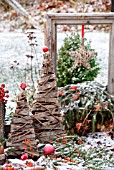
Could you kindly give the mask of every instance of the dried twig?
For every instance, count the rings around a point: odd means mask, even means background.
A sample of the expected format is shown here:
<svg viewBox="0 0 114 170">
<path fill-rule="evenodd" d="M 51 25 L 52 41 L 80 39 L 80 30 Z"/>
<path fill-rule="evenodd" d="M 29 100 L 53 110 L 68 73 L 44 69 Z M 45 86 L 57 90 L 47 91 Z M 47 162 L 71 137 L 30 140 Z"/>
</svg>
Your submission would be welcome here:
<svg viewBox="0 0 114 170">
<path fill-rule="evenodd" d="M 28 123 L 26 123 L 20 127 L 15 130 L 16 131 L 18 131 L 24 127 L 28 124 L 31 124 L 27 122 Z"/>
<path fill-rule="evenodd" d="M 31 116 L 36 119 L 40 124 L 44 126 L 44 124 L 37 118 L 33 115 Z"/>
<path fill-rule="evenodd" d="M 51 92 L 55 87 L 56 89 L 56 86 L 53 86 L 52 88 L 48 90 L 45 94 L 46 95 Z"/>
</svg>

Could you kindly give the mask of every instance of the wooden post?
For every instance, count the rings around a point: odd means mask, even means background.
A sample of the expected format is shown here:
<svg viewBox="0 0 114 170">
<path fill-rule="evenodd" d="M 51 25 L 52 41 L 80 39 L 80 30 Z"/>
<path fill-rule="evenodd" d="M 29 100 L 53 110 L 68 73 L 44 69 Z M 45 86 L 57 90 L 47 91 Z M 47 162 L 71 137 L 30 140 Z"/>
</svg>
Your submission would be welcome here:
<svg viewBox="0 0 114 170">
<path fill-rule="evenodd" d="M 56 44 L 57 36 L 57 25 L 55 24 L 55 20 L 52 24 L 52 44 L 51 45 L 52 49 L 51 47 L 52 53 L 51 51 L 52 57 L 52 62 L 54 67 L 54 71 L 56 75 L 56 65 L 57 55 L 55 55 L 55 51 L 57 51 L 57 42 Z"/>
<path fill-rule="evenodd" d="M 4 134 L 5 120 L 5 104 L 2 102 L 0 102 L 0 138 L 4 138 Z"/>
<path fill-rule="evenodd" d="M 46 30 L 47 35 L 46 40 L 46 45 L 48 46 L 50 54 L 52 57 L 52 52 L 51 48 L 53 47 L 51 46 L 52 40 L 52 36 L 51 38 L 52 34 L 52 25 L 51 27 L 52 23 L 51 20 L 48 16 L 47 19 L 46 26 L 47 32 Z"/>
<path fill-rule="evenodd" d="M 111 26 L 110 36 L 109 49 L 109 54 L 108 67 L 109 67 L 108 72 L 108 88 L 109 94 L 110 92 L 113 96 L 114 92 L 114 21 Z"/>
<path fill-rule="evenodd" d="M 47 33 L 46 22 L 44 22 L 44 45 L 47 45 Z"/>
<path fill-rule="evenodd" d="M 114 12 L 114 0 L 111 0 L 111 12 Z"/>
</svg>

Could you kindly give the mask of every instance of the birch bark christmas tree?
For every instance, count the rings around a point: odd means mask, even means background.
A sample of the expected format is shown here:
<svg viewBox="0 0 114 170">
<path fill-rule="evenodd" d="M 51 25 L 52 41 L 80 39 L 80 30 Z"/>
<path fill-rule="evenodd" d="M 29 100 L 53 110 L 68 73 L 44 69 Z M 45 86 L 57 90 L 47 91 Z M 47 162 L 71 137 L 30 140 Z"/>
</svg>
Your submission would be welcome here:
<svg viewBox="0 0 114 170">
<path fill-rule="evenodd" d="M 45 55 L 44 53 L 44 58 L 42 67 L 40 79 L 38 81 L 38 92 L 35 94 L 34 99 L 33 108 L 32 113 L 33 113 L 35 129 L 36 133 L 36 137 L 38 138 L 40 142 L 45 143 L 50 141 L 57 136 L 63 134 L 64 130 L 62 123 L 62 117 L 60 113 L 60 104 L 59 104 L 57 96 L 58 94 L 56 83 L 56 77 L 54 72 L 52 63 L 50 55 L 44 49 Z"/>
<path fill-rule="evenodd" d="M 10 132 L 11 131 L 9 135 L 9 139 L 6 146 L 13 147 L 15 148 L 12 150 L 12 154 L 10 151 L 9 155 L 20 155 L 25 149 L 26 141 L 29 141 L 30 145 L 34 148 L 31 148 L 36 151 L 37 150 L 36 147 L 35 132 L 34 130 L 32 117 L 29 114 L 29 107 L 27 101 L 25 88 L 25 84 L 23 82 L 21 85 L 22 91 L 19 95 L 17 101 L 17 105 L 15 113 L 12 118 L 11 128 Z"/>
</svg>

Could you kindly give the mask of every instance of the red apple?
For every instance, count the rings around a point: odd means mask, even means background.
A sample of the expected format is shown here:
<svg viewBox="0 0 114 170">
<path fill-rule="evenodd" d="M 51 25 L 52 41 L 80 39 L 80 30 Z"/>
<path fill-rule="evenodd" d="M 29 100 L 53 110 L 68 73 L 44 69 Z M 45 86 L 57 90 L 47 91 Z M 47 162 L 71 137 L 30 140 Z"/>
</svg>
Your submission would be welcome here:
<svg viewBox="0 0 114 170">
<path fill-rule="evenodd" d="M 53 154 L 55 150 L 53 146 L 50 144 L 46 144 L 43 151 L 44 153 L 44 155 L 49 155 Z"/>
<path fill-rule="evenodd" d="M 46 46 L 44 46 L 42 50 L 44 51 L 42 52 L 47 52 L 48 51 L 48 47 Z"/>
</svg>

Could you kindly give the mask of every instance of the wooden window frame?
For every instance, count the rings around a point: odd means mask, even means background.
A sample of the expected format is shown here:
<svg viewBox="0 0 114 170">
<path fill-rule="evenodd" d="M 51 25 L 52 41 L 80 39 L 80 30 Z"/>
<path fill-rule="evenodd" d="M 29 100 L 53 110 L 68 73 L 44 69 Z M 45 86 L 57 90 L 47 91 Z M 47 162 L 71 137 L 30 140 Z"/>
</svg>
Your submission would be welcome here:
<svg viewBox="0 0 114 170">
<path fill-rule="evenodd" d="M 114 13 L 110 12 L 110 13 L 72 13 L 48 13 L 46 17 L 46 33 L 45 44 L 48 46 L 50 54 L 52 58 L 53 63 L 55 72 L 56 74 L 56 69 L 57 51 L 57 25 L 83 25 L 81 24 L 87 25 L 91 25 L 106 24 L 110 24 L 111 26 L 110 32 L 109 49 L 108 69 L 108 92 L 113 95 L 114 93 Z"/>
</svg>

